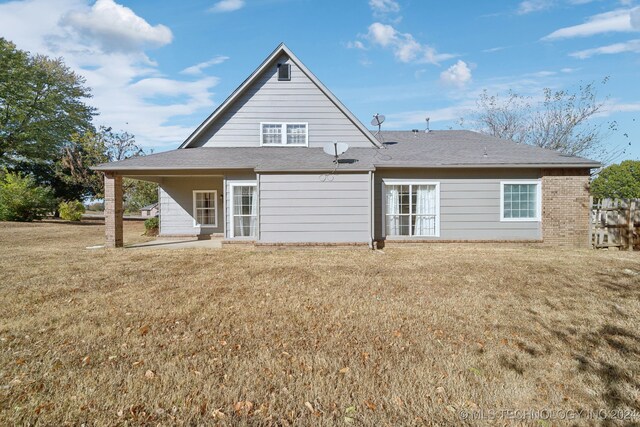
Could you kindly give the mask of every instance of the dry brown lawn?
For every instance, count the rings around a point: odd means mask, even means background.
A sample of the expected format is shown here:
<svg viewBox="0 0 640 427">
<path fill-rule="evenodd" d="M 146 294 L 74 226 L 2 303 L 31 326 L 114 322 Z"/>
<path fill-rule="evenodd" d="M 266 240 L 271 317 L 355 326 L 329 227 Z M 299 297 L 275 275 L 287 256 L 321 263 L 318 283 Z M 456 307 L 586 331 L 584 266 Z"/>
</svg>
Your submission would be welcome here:
<svg viewBox="0 0 640 427">
<path fill-rule="evenodd" d="M 625 425 L 640 424 L 640 257 L 638 253 L 547 249 L 536 247 L 449 244 L 391 248 L 375 252 L 361 249 L 261 250 L 228 247 L 222 250 L 85 250 L 102 241 L 102 226 L 58 223 L 0 224 L 0 424 L 79 425 L 437 425 L 555 425 L 557 420 L 541 420 L 525 411 L 599 411 L 578 416 L 571 423 Z M 142 223 L 126 223 L 127 241 L 141 240 Z M 461 419 L 461 411 L 477 417 L 483 409 L 485 418 L 506 418 L 498 420 Z M 562 413 L 550 412 L 546 417 L 562 417 Z"/>
</svg>

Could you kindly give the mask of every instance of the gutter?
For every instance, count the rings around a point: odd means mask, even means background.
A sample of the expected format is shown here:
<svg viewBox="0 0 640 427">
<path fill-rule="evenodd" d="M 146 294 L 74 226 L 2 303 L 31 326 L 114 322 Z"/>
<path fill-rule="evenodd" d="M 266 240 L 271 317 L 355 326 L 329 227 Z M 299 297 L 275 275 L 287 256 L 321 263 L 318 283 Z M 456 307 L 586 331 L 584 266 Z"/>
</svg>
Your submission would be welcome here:
<svg viewBox="0 0 640 427">
<path fill-rule="evenodd" d="M 546 163 L 522 164 L 451 164 L 429 165 L 415 165 L 403 163 L 399 164 L 375 164 L 376 168 L 413 169 L 451 169 L 474 168 L 596 168 L 601 167 L 601 163 L 582 163 L 568 164 Z"/>
</svg>

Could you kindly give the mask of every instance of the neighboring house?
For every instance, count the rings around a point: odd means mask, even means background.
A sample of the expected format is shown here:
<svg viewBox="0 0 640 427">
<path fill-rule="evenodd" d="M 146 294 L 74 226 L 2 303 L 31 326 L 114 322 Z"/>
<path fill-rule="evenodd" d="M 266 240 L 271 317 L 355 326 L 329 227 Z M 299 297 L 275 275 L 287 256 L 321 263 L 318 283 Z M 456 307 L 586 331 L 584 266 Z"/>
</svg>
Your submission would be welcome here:
<svg viewBox="0 0 640 427">
<path fill-rule="evenodd" d="M 218 235 L 229 241 L 245 241 L 260 244 L 361 244 L 373 246 L 379 242 L 451 241 L 542 242 L 555 245 L 587 246 L 589 234 L 589 170 L 601 166 L 598 162 L 468 131 L 383 131 L 375 136 L 282 44 L 175 150 L 100 165 L 97 169 L 105 172 L 107 246 L 122 246 L 122 176 L 157 182 L 160 187 L 160 236 Z M 322 149 L 334 140 L 350 145 L 337 164 Z"/>
<path fill-rule="evenodd" d="M 158 208 L 158 202 L 145 206 L 140 209 L 141 215 L 143 217 L 154 217 L 158 216 L 159 211 Z"/>
</svg>

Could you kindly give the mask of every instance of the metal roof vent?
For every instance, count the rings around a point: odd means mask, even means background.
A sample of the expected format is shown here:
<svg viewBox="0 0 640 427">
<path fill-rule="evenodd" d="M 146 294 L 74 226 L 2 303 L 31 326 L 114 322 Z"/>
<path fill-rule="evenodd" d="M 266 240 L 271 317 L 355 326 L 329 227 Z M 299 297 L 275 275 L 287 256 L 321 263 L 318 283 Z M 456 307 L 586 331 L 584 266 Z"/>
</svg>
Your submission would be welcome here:
<svg viewBox="0 0 640 427">
<path fill-rule="evenodd" d="M 290 81 L 291 79 L 291 65 L 289 64 L 283 63 L 279 63 L 277 64 L 278 72 L 278 81 Z"/>
<path fill-rule="evenodd" d="M 419 129 L 412 129 L 412 134 L 413 132 L 414 137 L 417 137 L 418 132 L 419 134 Z"/>
</svg>

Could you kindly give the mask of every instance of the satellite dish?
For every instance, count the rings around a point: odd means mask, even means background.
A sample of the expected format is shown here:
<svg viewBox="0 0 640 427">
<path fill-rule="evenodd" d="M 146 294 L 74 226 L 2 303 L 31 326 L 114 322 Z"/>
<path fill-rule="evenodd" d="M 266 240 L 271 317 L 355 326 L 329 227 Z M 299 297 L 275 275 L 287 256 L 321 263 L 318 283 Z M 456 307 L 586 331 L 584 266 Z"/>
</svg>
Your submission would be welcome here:
<svg viewBox="0 0 640 427">
<path fill-rule="evenodd" d="M 333 156 L 336 162 L 339 156 L 348 150 L 349 145 L 345 143 L 340 143 L 335 141 L 324 145 L 323 150 L 327 155 Z"/>
<path fill-rule="evenodd" d="M 378 130 L 376 134 L 377 136 L 381 131 L 381 126 L 385 119 L 385 116 L 380 114 L 376 113 L 373 117 L 371 124 L 378 127 Z"/>
<path fill-rule="evenodd" d="M 377 113 L 373 116 L 371 123 L 374 126 L 380 126 L 385 120 L 385 116 Z"/>
</svg>

